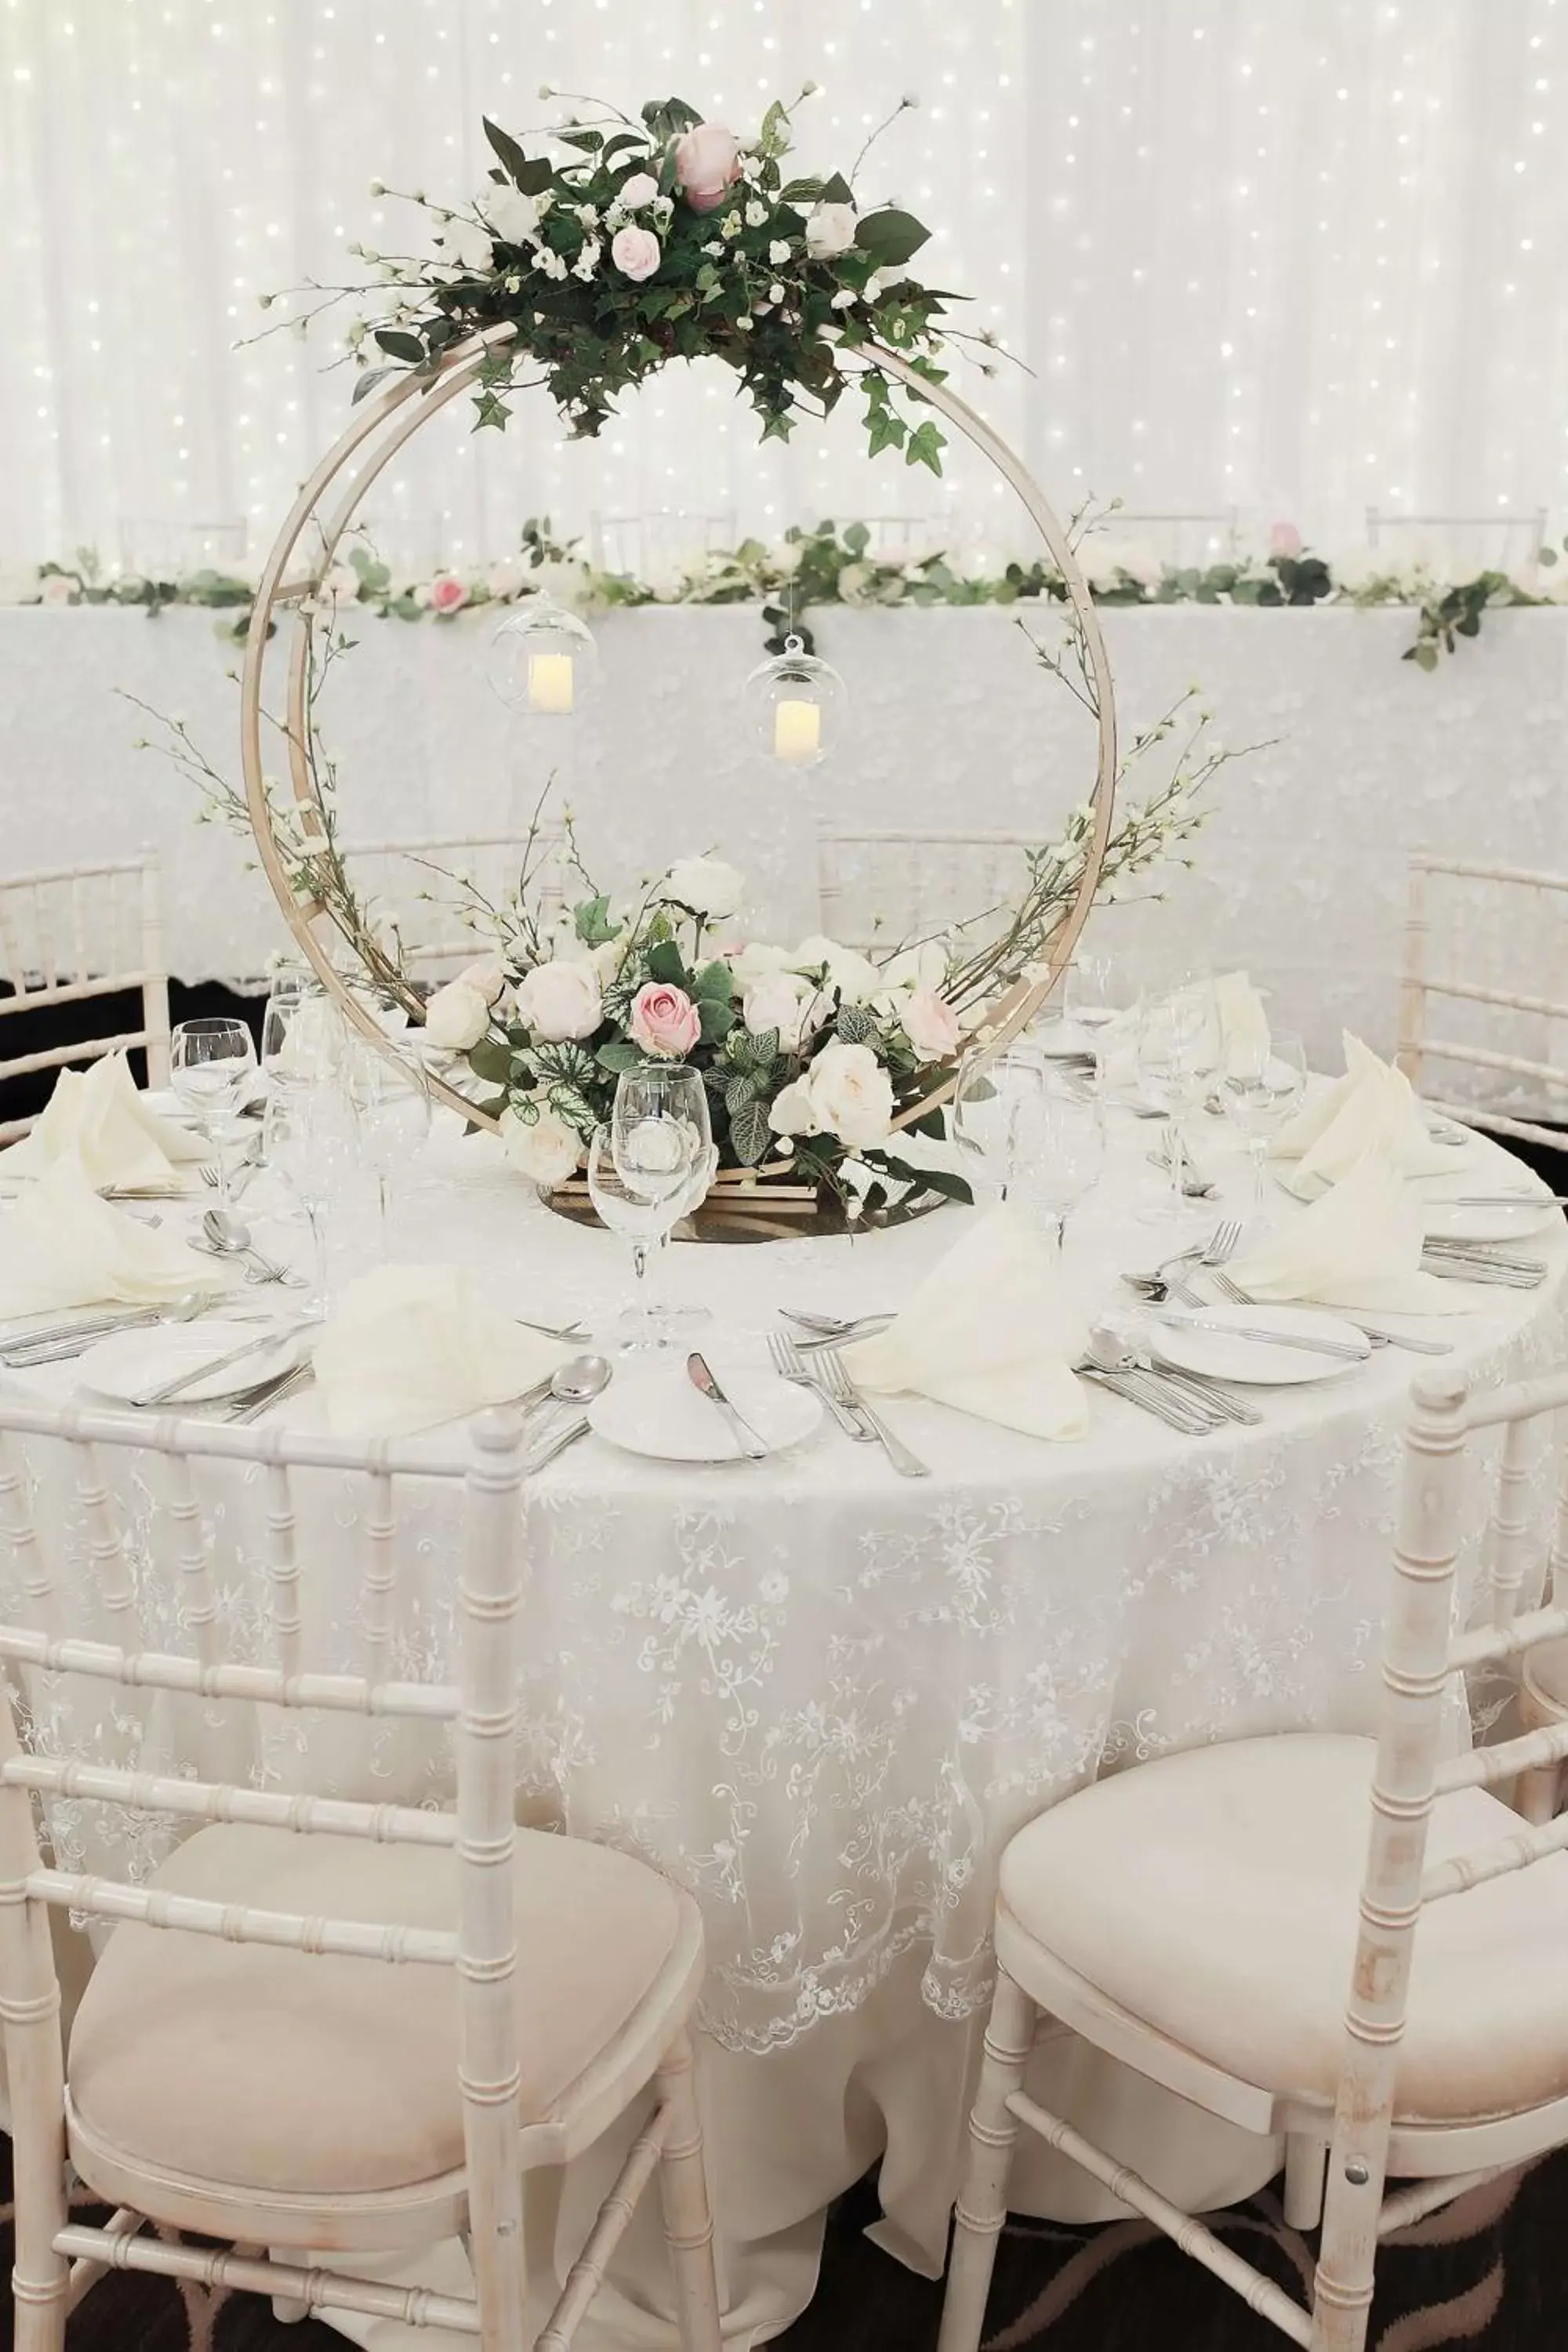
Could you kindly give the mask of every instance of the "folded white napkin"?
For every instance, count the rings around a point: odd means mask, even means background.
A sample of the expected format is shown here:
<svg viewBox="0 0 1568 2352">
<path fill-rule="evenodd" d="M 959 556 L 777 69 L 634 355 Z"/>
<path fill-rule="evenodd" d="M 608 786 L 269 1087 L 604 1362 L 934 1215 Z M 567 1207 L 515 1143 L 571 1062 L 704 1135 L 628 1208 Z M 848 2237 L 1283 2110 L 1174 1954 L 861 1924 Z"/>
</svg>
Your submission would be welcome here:
<svg viewBox="0 0 1568 2352">
<path fill-rule="evenodd" d="M 1332 1087 L 1303 1106 L 1280 1130 L 1270 1145 L 1271 1157 L 1297 1160 L 1295 1171 L 1281 1181 L 1300 1197 L 1310 1199 L 1343 1178 L 1371 1150 L 1380 1155 L 1405 1178 L 1454 1172 L 1454 1150 L 1432 1143 L 1424 1114 L 1407 1078 L 1347 1031 L 1343 1035 L 1346 1072 Z"/>
<path fill-rule="evenodd" d="M 887 1330 L 844 1349 L 844 1363 L 857 1382 L 876 1392 L 913 1392 L 1037 1437 L 1078 1439 L 1089 1426 L 1085 1391 L 1070 1368 L 1086 1352 L 1087 1328 L 1065 1302 L 1053 1264 L 1019 1209 L 1004 1203 L 986 1213 L 927 1275 L 910 1301 Z"/>
<path fill-rule="evenodd" d="M 1373 1149 L 1279 1234 L 1226 1269 L 1247 1296 L 1267 1304 L 1296 1301 L 1376 1311 L 1443 1314 L 1464 1311 L 1476 1304 L 1461 1286 L 1420 1271 L 1426 1223 L 1422 1206 L 1392 1160 Z"/>
<path fill-rule="evenodd" d="M 1262 999 L 1243 970 L 1216 977 L 1214 988 L 1223 1042 L 1226 1076 L 1245 1076 L 1260 1067 L 1268 1055 L 1269 1028 Z M 1098 1036 L 1098 1050 L 1101 1086 L 1112 1090 L 1133 1091 L 1138 1084 L 1138 1040 L 1142 1007 L 1135 1006 L 1102 1026 Z"/>
<path fill-rule="evenodd" d="M 192 1292 L 218 1293 L 231 1286 L 227 1270 L 159 1231 L 154 1231 L 100 1198 L 84 1178 L 73 1156 L 54 1163 L 0 1217 L 0 1316 L 10 1317 L 103 1302 L 152 1304 Z"/>
<path fill-rule="evenodd" d="M 5 1152 L 0 1167 L 5 1173 L 32 1176 L 57 1163 L 69 1160 L 91 1187 L 173 1185 L 180 1164 L 207 1157 L 209 1145 L 154 1113 L 134 1086 L 124 1053 L 102 1058 L 85 1071 L 61 1069 L 49 1100 L 30 1133 Z"/>
<path fill-rule="evenodd" d="M 563 1361 L 568 1350 L 521 1326 L 485 1298 L 477 1275 L 451 1265 L 389 1265 L 376 1268 L 350 1284 L 326 1323 L 312 1355 L 315 1377 L 332 1431 L 355 1437 L 400 1435 L 429 1429 L 518 1396 Z"/>
<path fill-rule="evenodd" d="M 1257 1075 L 1267 1064 L 1270 1043 L 1269 1024 L 1261 994 L 1252 986 L 1247 971 L 1238 971 L 1217 977 L 1214 983 L 1225 1054 L 1225 1076 L 1241 1078 Z"/>
</svg>

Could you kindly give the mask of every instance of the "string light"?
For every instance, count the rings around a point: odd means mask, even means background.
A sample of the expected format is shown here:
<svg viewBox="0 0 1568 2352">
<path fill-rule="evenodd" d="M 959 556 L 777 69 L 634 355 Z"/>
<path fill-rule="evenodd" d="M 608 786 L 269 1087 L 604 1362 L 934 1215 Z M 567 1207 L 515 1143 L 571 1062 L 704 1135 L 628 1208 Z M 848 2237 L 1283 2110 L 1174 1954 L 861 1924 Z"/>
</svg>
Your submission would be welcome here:
<svg viewBox="0 0 1568 2352">
<path fill-rule="evenodd" d="M 689 38 L 673 40 L 667 12 L 617 0 L 575 11 L 552 0 L 398 0 L 379 12 L 318 6 L 301 44 L 296 10 L 225 0 L 104 1 L 86 42 L 56 0 L 0 5 L 0 200 L 7 224 L 11 327 L 0 369 L 0 555 L 47 554 L 93 542 L 112 562 L 131 524 L 244 526 L 252 563 L 346 413 L 352 376 L 326 331 L 305 346 L 286 332 L 231 352 L 263 320 L 255 297 L 302 275 L 338 276 L 344 233 L 389 250 L 424 233 L 420 215 L 365 194 L 371 178 L 468 194 L 488 166 L 479 111 L 532 129 L 538 80 L 623 97 L 672 87 L 750 130 L 763 98 L 811 69 L 827 87 L 798 120 L 801 168 L 837 167 L 908 81 L 924 95 L 866 166 L 868 192 L 906 194 L 935 229 L 919 269 L 971 295 L 963 322 L 990 328 L 1033 366 L 981 382 L 956 361 L 954 383 L 1033 457 L 1049 488 L 1125 494 L 1143 509 L 1246 504 L 1344 543 L 1370 502 L 1468 510 L 1568 504 L 1565 358 L 1551 339 L 1555 262 L 1568 227 L 1568 180 L 1542 167 L 1563 143 L 1568 8 L 1522 0 L 1509 13 L 1319 0 L 1310 11 L 1222 12 L 1209 0 L 1108 13 L 1098 0 L 771 0 L 689 11 Z M 833 420 L 764 448 L 731 376 L 718 368 L 667 371 L 596 444 L 567 444 L 542 394 L 521 396 L 507 436 L 472 435 L 462 403 L 409 447 L 370 501 L 395 568 L 479 562 L 510 545 L 527 513 L 583 531 L 593 513 L 732 513 L 742 531 L 854 513 L 916 515 L 966 560 L 974 543 L 1007 550 L 1009 496 L 963 447 L 949 448 L 945 480 L 866 456 L 852 394 Z M 1312 203 L 1295 193 L 1300 157 L 1310 158 Z"/>
</svg>

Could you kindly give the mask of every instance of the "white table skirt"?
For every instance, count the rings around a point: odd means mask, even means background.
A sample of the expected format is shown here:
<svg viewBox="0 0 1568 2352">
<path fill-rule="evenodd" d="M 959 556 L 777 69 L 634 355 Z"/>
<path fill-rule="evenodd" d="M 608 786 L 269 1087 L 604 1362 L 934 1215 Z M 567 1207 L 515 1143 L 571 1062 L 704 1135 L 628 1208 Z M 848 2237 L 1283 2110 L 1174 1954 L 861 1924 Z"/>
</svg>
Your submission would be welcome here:
<svg viewBox="0 0 1568 2352">
<path fill-rule="evenodd" d="M 998 609 L 812 613 L 819 646 L 848 682 L 850 738 L 837 761 L 802 778 L 752 754 L 739 690 L 763 647 L 754 608 L 664 608 L 596 616 L 602 686 L 580 727 L 513 729 L 484 680 L 489 623 L 354 622 L 358 646 L 327 688 L 326 733 L 342 760 L 344 837 L 380 840 L 506 830 L 532 804 L 552 766 L 607 880 L 716 843 L 752 873 L 757 929 L 798 938 L 816 927 L 812 817 L 827 811 L 858 823 L 1051 831 L 1093 775 L 1084 720 L 1064 691 L 1037 672 L 1013 615 Z M 1104 612 L 1125 737 L 1197 681 L 1226 741 L 1272 746 L 1219 780 L 1215 820 L 1200 845 L 1201 887 L 1184 891 L 1172 925 L 1299 1005 L 1315 1060 L 1336 1066 L 1340 1026 L 1392 1044 L 1405 853 L 1421 844 L 1540 868 L 1568 870 L 1568 805 L 1561 782 L 1568 721 L 1568 613 L 1550 608 L 1488 615 L 1482 634 L 1429 677 L 1399 658 L 1415 625 L 1408 609 L 1272 611 L 1191 606 Z M 131 748 L 147 723 L 113 688 L 184 716 L 214 760 L 237 774 L 237 649 L 218 644 L 209 614 L 0 610 L 0 761 L 9 872 L 157 847 L 165 862 L 171 968 L 183 980 L 254 976 L 284 933 L 268 892 L 233 837 L 195 826 L 192 790 L 161 760 Z M 1143 935 L 1149 916 L 1112 916 L 1121 938 Z M 1013 608 L 1048 638 L 1050 608 Z"/>
<path fill-rule="evenodd" d="M 639 1851 L 692 1890 L 707 1918 L 706 2069 L 736 2343 L 763 2342 L 806 2299 L 822 2209 L 882 2148 L 886 2242 L 921 2268 L 939 2267 L 962 2131 L 963 2088 L 990 1980 L 986 1937 L 1000 1850 L 1016 1828 L 1099 1770 L 1199 1742 L 1306 1727 L 1369 1730 L 1410 1356 L 1387 1349 L 1349 1376 L 1268 1396 L 1264 1425 L 1191 1442 L 1097 1391 L 1087 1441 L 1051 1447 L 910 1399 L 889 1411 L 936 1475 L 908 1483 L 833 1430 L 762 1468 L 678 1469 L 625 1455 L 589 1437 L 544 1473 L 531 1495 L 521 1788 L 526 1815 Z M 544 1319 L 612 1307 L 626 1277 L 620 1244 L 551 1217 L 501 1163 L 489 1139 L 443 1137 L 400 1213 L 395 1254 L 483 1267 L 495 1291 Z M 449 1789 L 445 1748 L 412 1727 L 287 1721 L 124 1693 L 105 1736 L 121 1761 L 420 1801 Z M 680 1292 L 717 1310 L 706 1344 L 719 1367 L 754 1352 L 779 1303 L 852 1308 L 893 1304 L 957 1234 L 963 1212 L 950 1210 L 904 1231 L 848 1241 L 676 1251 Z M 1258 2185 L 1271 2158 L 1073 2049 L 1076 2110 L 1173 2195 L 1205 2204 Z M 1568 1237 L 1548 1234 L 1545 1289 L 1474 1293 L 1479 1311 L 1431 1324 L 1457 1344 L 1452 1362 L 1487 1383 L 1542 1368 L 1562 1352 Z M 356 1501 L 348 1481 L 320 1472 L 299 1480 L 307 1630 L 322 1664 L 358 1662 Z M 395 1661 L 401 1673 L 447 1670 L 453 1627 L 454 1496 L 433 1481 L 402 1528 Z M 202 1483 L 227 1641 L 244 1656 L 267 1645 L 264 1491 L 259 1476 L 206 1463 Z M 1157 1254 L 1129 1212 L 1146 1169 L 1147 1129 L 1116 1113 L 1114 1165 L 1074 1237 L 1069 1276 L 1088 1302 L 1112 1296 L 1115 1270 Z M 154 1821 L 131 1851 L 96 1805 L 51 1808 L 63 1866 L 150 1869 L 170 1831 Z M 70 1622 L 87 1635 L 101 1622 L 75 1504 L 63 1495 Z M 178 1645 L 178 1573 L 148 1549 L 140 1579 L 146 1632 Z M 1083 2184 L 1053 2163 L 1024 2173 L 1017 2201 L 1081 2214 Z M 609 2150 L 574 2168 L 557 2249 L 570 2250 Z M 588 2341 L 616 2348 L 668 2340 L 612 2305 Z M 111 1465 L 132 1526 L 146 1519 L 130 1456 Z M 1485 1497 L 1477 1480 L 1465 1572 L 1479 1573 Z M 555 2198 L 542 2190 L 533 2213 L 546 2276 Z M 661 2263 L 650 2251 L 629 2272 L 658 2296 Z M 309 1394 L 288 1409 L 308 1423 L 321 1408 Z M 34 1377 L 68 1393 L 67 1368 Z"/>
</svg>

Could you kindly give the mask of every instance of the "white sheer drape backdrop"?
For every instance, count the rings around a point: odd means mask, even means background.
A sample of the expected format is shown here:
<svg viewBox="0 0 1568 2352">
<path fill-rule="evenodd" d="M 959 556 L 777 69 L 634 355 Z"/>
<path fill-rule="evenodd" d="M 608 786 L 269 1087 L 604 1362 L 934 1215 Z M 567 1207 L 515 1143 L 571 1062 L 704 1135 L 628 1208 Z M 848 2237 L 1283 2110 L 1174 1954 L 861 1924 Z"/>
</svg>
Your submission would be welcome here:
<svg viewBox="0 0 1568 2352">
<path fill-rule="evenodd" d="M 973 298 L 966 322 L 997 329 L 1034 371 L 959 382 L 1030 451 L 1054 490 L 1121 494 L 1134 509 L 1228 507 L 1298 520 L 1327 541 L 1359 537 L 1364 505 L 1492 514 L 1567 503 L 1568 325 L 1563 302 L 1568 0 L 10 0 L 0 11 L 0 564 L 95 545 L 108 562 L 168 563 L 168 550 L 252 561 L 345 409 L 348 371 L 322 373 L 331 335 L 229 346 L 267 324 L 255 297 L 310 274 L 334 278 L 346 238 L 395 246 L 406 209 L 369 197 L 368 181 L 469 193 L 485 169 L 480 112 L 528 130 L 562 110 L 536 97 L 540 82 L 633 100 L 673 88 L 739 127 L 811 74 L 826 89 L 801 115 L 806 162 L 845 161 L 906 89 L 921 95 L 867 168 L 867 189 L 899 195 L 936 228 L 921 268 Z M 764 533 L 829 512 L 913 513 L 978 555 L 1010 535 L 998 489 L 958 453 L 942 485 L 887 457 L 869 468 L 849 401 L 828 429 L 805 425 L 788 452 L 757 449 L 752 418 L 719 369 L 668 373 L 594 445 L 565 446 L 542 396 L 501 442 L 453 420 L 422 438 L 380 500 L 386 551 L 414 569 L 502 551 L 522 516 L 703 512 Z"/>
</svg>

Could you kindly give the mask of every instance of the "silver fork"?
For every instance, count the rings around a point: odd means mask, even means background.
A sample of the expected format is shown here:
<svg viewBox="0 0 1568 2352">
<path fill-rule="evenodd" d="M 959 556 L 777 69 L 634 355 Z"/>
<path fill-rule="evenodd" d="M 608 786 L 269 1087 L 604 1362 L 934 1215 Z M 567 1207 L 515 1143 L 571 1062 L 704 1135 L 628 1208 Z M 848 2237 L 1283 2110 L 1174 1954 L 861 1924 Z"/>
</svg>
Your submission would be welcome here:
<svg viewBox="0 0 1568 2352">
<path fill-rule="evenodd" d="M 1209 1242 L 1190 1264 L 1190 1270 L 1194 1273 L 1200 1270 L 1212 1271 L 1223 1265 L 1233 1256 L 1241 1238 L 1242 1227 L 1239 1220 L 1228 1219 L 1221 1222 Z M 1167 1282 L 1167 1289 L 1190 1304 L 1202 1306 L 1202 1297 L 1192 1289 L 1186 1276 L 1171 1276 Z"/>
<path fill-rule="evenodd" d="M 840 1427 L 854 1440 L 874 1442 L 874 1433 L 835 1394 L 826 1381 L 816 1380 L 793 1342 L 784 1334 L 769 1332 L 768 1348 L 775 1370 L 786 1381 L 811 1391 L 825 1402 Z"/>
<path fill-rule="evenodd" d="M 818 1360 L 824 1365 L 832 1392 L 838 1402 L 853 1409 L 862 1417 L 899 1475 L 913 1478 L 931 1475 L 930 1467 L 891 1431 L 852 1382 L 838 1355 L 830 1349 L 820 1353 Z"/>
<path fill-rule="evenodd" d="M 1414 1352 L 1441 1356 L 1452 1351 L 1452 1344 L 1411 1337 L 1377 1325 L 1370 1325 L 1355 1317 L 1340 1314 L 1340 1319 L 1363 1331 L 1374 1346 L 1394 1346 Z M 1260 1303 L 1242 1289 L 1224 1272 L 1215 1274 L 1215 1287 L 1231 1303 L 1250 1307 Z"/>
</svg>

